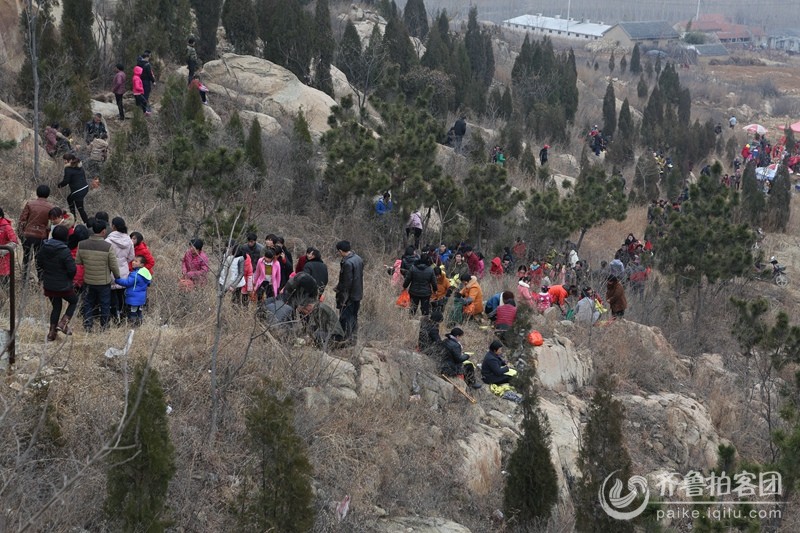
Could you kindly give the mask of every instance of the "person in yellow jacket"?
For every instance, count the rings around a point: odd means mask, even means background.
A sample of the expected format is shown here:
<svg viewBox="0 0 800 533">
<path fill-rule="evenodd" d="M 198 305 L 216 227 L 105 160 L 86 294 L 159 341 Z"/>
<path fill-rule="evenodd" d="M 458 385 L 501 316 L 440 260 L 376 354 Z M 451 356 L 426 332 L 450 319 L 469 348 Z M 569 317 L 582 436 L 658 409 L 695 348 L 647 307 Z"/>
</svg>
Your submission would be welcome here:
<svg viewBox="0 0 800 533">
<path fill-rule="evenodd" d="M 460 293 L 464 300 L 463 314 L 472 317 L 479 315 L 483 312 L 484 308 L 482 293 L 482 290 L 475 276 L 471 276 L 464 280 L 465 284 Z"/>
</svg>

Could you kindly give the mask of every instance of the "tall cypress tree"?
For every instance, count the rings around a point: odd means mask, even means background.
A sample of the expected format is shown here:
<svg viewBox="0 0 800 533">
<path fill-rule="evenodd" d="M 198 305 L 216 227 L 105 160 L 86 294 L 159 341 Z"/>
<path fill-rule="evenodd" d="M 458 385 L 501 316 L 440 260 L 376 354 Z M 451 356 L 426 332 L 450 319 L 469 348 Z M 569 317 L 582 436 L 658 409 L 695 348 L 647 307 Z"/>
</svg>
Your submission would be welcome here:
<svg viewBox="0 0 800 533">
<path fill-rule="evenodd" d="M 259 36 L 264 43 L 264 58 L 280 65 L 290 70 L 302 81 L 308 81 L 311 62 L 314 51 L 314 39 L 308 37 L 313 33 L 313 24 L 312 17 L 302 7 L 299 0 L 256 0 L 256 15 L 258 19 Z"/>
<path fill-rule="evenodd" d="M 110 454 L 105 509 L 110 518 L 121 520 L 125 532 L 147 531 L 162 532 L 168 524 L 164 516 L 168 484 L 175 472 L 175 450 L 170 440 L 165 401 L 158 372 L 148 366 L 146 362 L 140 361 L 135 368 L 133 384 L 127 401 L 129 413 L 134 413 L 123 430 L 119 448 Z"/>
<path fill-rule="evenodd" d="M 615 471 L 617 480 L 627 480 L 631 474 L 631 460 L 624 444 L 622 429 L 624 417 L 624 409 L 620 401 L 612 398 L 613 385 L 607 376 L 599 376 L 596 391 L 589 406 L 589 418 L 583 434 L 582 446 L 579 453 L 578 462 L 582 476 L 577 489 L 576 506 L 576 529 L 581 532 L 597 532 L 612 531 L 621 533 L 632 532 L 634 528 L 632 522 L 614 519 L 605 513 L 599 505 L 598 495 L 605 479 Z M 610 484 L 605 491 L 610 490 Z"/>
<path fill-rule="evenodd" d="M 253 119 L 245 145 L 245 156 L 250 165 L 255 169 L 262 172 L 266 171 L 266 162 L 264 156 L 262 142 L 262 129 L 258 120 Z"/>
<path fill-rule="evenodd" d="M 408 0 L 403 11 L 403 21 L 410 35 L 424 41 L 428 34 L 429 29 L 427 12 L 423 0 Z"/>
<path fill-rule="evenodd" d="M 71 60 L 67 66 L 72 69 L 75 75 L 86 83 L 96 69 L 92 67 L 96 59 L 97 51 L 91 24 L 86 22 L 93 20 L 92 0 L 62 0 L 63 7 L 61 23 L 61 44 L 67 52 Z"/>
<path fill-rule="evenodd" d="M 225 0 L 222 10 L 221 19 L 228 40 L 234 47 L 236 54 L 250 55 L 254 54 L 256 50 L 256 40 L 258 36 L 258 30 L 257 21 L 254 17 L 255 7 L 253 0 Z"/>
<path fill-rule="evenodd" d="M 616 104 L 616 100 L 613 81 L 609 80 L 604 98 L 602 107 L 604 123 L 603 130 L 603 134 L 609 138 L 613 138 L 616 128 L 617 123 Z"/>
<path fill-rule="evenodd" d="M 222 0 L 191 0 L 192 6 L 196 15 L 199 38 L 196 47 L 198 55 L 201 60 L 205 62 L 216 59 L 217 35 L 217 31 L 219 24 L 222 4 Z"/>
<path fill-rule="evenodd" d="M 330 13 L 328 0 L 316 0 L 314 23 L 315 27 L 314 39 L 315 43 L 317 61 L 315 67 L 315 76 L 314 83 L 315 87 L 332 97 L 334 96 L 333 83 L 330 70 L 335 51 L 335 42 L 332 32 L 330 22 Z"/>
<path fill-rule="evenodd" d="M 387 55 L 389 61 L 398 65 L 400 74 L 405 74 L 418 62 L 415 50 L 410 40 L 409 35 L 401 19 L 395 16 L 388 19 L 385 29 L 382 43 Z"/>
<path fill-rule="evenodd" d="M 788 168 L 785 164 L 780 164 L 770 190 L 767 206 L 765 221 L 769 231 L 785 232 L 789 220 L 791 204 L 791 181 Z"/>
<path fill-rule="evenodd" d="M 186 40 L 191 30 L 192 17 L 189 0 L 134 0 L 130 2 L 118 2 L 114 15 L 114 24 L 110 30 L 116 56 L 129 68 L 133 66 L 136 58 L 146 49 L 152 50 L 156 56 L 171 57 L 181 64 L 185 63 Z"/>
<path fill-rule="evenodd" d="M 629 65 L 629 69 L 631 73 L 635 75 L 642 73 L 642 69 L 640 56 L 640 52 L 639 43 L 635 44 L 631 54 L 631 59 Z"/>
<path fill-rule="evenodd" d="M 351 84 L 358 85 L 359 81 L 363 76 L 362 69 L 362 44 L 357 30 L 352 21 L 348 20 L 340 42 L 337 51 L 335 62 L 336 66 L 343 72 Z"/>
<path fill-rule="evenodd" d="M 741 183 L 741 206 L 742 220 L 750 223 L 753 227 L 757 227 L 761 225 L 764 217 L 764 213 L 766 206 L 765 198 L 760 184 L 756 177 L 755 169 L 756 165 L 754 161 L 749 161 L 745 166 L 742 174 Z"/>
<path fill-rule="evenodd" d="M 533 380 L 534 371 L 520 375 L 519 382 L 524 384 L 521 390 L 523 397 L 522 407 L 523 411 L 522 433 L 509 460 L 508 475 L 504 492 L 504 508 L 510 522 L 522 526 L 532 526 L 547 520 L 558 498 L 557 475 L 550 456 L 550 439 L 551 433 L 548 418 L 539 407 L 538 391 Z"/>
<path fill-rule="evenodd" d="M 239 510 L 239 526 L 243 531 L 277 531 L 289 533 L 305 533 L 313 528 L 315 518 L 311 480 L 312 468 L 307 457 L 304 443 L 294 431 L 294 406 L 290 397 L 280 400 L 271 394 L 256 390 L 253 405 L 246 413 L 246 423 L 250 448 L 253 455 L 254 471 L 252 475 L 257 490 L 251 492 L 248 486 L 243 487 Z"/>
</svg>

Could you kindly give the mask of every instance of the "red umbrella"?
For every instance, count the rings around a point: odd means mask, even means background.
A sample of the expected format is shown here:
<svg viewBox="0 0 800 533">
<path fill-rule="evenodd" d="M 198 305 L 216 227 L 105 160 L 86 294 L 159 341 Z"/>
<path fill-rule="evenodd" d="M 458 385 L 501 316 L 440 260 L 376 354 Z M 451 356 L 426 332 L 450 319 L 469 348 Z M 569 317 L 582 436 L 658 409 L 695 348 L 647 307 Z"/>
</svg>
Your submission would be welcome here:
<svg viewBox="0 0 800 533">
<path fill-rule="evenodd" d="M 768 130 L 764 126 L 757 124 L 749 124 L 742 129 L 746 131 L 751 134 L 757 134 L 761 135 L 766 134 Z"/>
</svg>

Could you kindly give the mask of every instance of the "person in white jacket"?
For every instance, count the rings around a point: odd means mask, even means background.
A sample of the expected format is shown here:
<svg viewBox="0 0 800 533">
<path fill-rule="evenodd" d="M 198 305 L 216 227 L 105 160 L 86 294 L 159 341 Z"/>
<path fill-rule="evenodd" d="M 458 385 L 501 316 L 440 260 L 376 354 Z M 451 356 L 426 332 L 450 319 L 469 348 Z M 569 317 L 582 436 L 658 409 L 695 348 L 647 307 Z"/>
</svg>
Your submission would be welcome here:
<svg viewBox="0 0 800 533">
<path fill-rule="evenodd" d="M 230 292 L 234 301 L 242 301 L 237 297 L 240 289 L 244 286 L 246 282 L 244 274 L 244 250 L 236 245 L 236 243 L 231 243 L 227 250 L 223 262 L 218 281 L 222 292 Z"/>
<path fill-rule="evenodd" d="M 111 222 L 112 231 L 108 235 L 105 240 L 110 243 L 113 251 L 117 258 L 119 269 L 119 278 L 127 278 L 129 274 L 129 264 L 135 257 L 134 246 L 129 234 L 125 220 L 120 217 L 114 217 Z M 125 310 L 125 287 L 112 282 L 111 289 L 111 317 L 118 325 L 126 315 Z"/>
</svg>

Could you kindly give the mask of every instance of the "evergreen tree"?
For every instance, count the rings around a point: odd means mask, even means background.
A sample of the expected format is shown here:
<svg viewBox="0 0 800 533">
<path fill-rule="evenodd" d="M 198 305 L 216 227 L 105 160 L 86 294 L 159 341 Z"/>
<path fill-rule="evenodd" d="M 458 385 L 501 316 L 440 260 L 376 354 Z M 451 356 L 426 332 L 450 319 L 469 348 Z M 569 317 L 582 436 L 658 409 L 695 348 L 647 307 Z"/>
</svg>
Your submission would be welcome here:
<svg viewBox="0 0 800 533">
<path fill-rule="evenodd" d="M 657 55 L 655 64 L 654 69 L 657 77 L 661 75 L 662 69 L 662 67 L 661 54 Z"/>
<path fill-rule="evenodd" d="M 627 211 L 627 202 L 624 192 L 624 184 L 620 178 L 614 176 L 608 177 L 601 165 L 583 165 L 574 190 L 565 200 L 569 203 L 575 229 L 580 230 L 577 248 L 579 248 L 587 232 L 592 228 L 609 219 L 620 221 L 625 219 Z"/>
<path fill-rule="evenodd" d="M 511 119 L 513 112 L 513 102 L 510 87 L 505 87 L 501 98 L 500 105 L 500 116 L 507 120 Z"/>
<path fill-rule="evenodd" d="M 262 129 L 258 119 L 253 119 L 245 145 L 244 153 L 247 160 L 253 168 L 261 172 L 266 172 L 266 162 L 264 157 L 262 141 Z"/>
<path fill-rule="evenodd" d="M 191 30 L 192 17 L 189 0 L 133 0 L 129 2 L 117 2 L 114 17 L 114 24 L 111 28 L 111 38 L 116 56 L 129 68 L 129 73 L 137 58 L 145 49 L 149 49 L 156 55 L 175 59 L 178 63 L 185 64 L 186 39 Z"/>
<path fill-rule="evenodd" d="M 235 108 L 231 114 L 228 122 L 226 126 L 227 131 L 239 146 L 244 146 L 245 142 L 245 137 L 243 125 L 241 118 L 237 110 Z"/>
<path fill-rule="evenodd" d="M 86 82 L 95 71 L 94 65 L 97 55 L 97 51 L 91 24 L 86 21 L 93 21 L 92 0 L 62 0 L 61 37 L 61 45 L 72 60 L 65 67 L 70 69 L 74 75 Z"/>
<path fill-rule="evenodd" d="M 106 512 L 112 520 L 121 520 L 124 532 L 161 532 L 169 525 L 164 516 L 168 485 L 175 472 L 175 451 L 170 439 L 164 396 L 158 373 L 145 362 L 140 360 L 135 367 L 133 386 L 127 399 L 127 412 L 131 417 L 124 427 L 118 448 L 109 455 L 109 469 L 107 475 L 107 497 L 105 505 Z"/>
<path fill-rule="evenodd" d="M 190 0 L 196 16 L 197 26 L 199 36 L 196 47 L 197 53 L 201 60 L 205 62 L 216 59 L 217 34 L 217 30 L 219 26 L 222 0 Z"/>
<path fill-rule="evenodd" d="M 751 271 L 754 261 L 750 250 L 754 240 L 753 233 L 746 225 L 733 223 L 733 216 L 738 198 L 729 194 L 727 189 L 712 178 L 702 175 L 697 183 L 690 186 L 689 200 L 682 203 L 680 213 L 672 213 L 665 231 L 666 235 L 659 246 L 658 265 L 663 273 L 673 276 L 677 287 L 697 287 L 698 295 L 695 310 L 698 314 L 703 307 L 703 294 L 701 290 L 704 285 L 732 279 Z"/>
<path fill-rule="evenodd" d="M 600 507 L 599 494 L 607 498 L 612 485 L 608 482 L 605 488 L 606 492 L 602 492 L 603 484 L 607 477 L 613 474 L 615 479 L 620 480 L 624 483 L 631 477 L 631 461 L 624 444 L 622 428 L 624 417 L 624 409 L 620 401 L 612 398 L 613 387 L 609 376 L 601 376 L 589 407 L 588 422 L 583 434 L 582 444 L 577 461 L 583 475 L 577 489 L 576 506 L 576 530 L 582 532 L 599 532 L 612 531 L 621 533 L 632 532 L 634 528 L 632 522 L 613 519 Z"/>
<path fill-rule="evenodd" d="M 603 135 L 609 138 L 613 138 L 616 128 L 617 123 L 616 104 L 616 98 L 613 83 L 610 79 L 603 101 L 603 107 L 602 105 L 604 123 L 603 130 Z"/>
<path fill-rule="evenodd" d="M 648 86 L 644 78 L 644 74 L 641 74 L 639 81 L 637 85 L 637 96 L 641 99 L 647 97 L 648 93 Z"/>
<path fill-rule="evenodd" d="M 292 160 L 295 161 L 291 200 L 294 212 L 300 215 L 308 214 L 311 210 L 311 191 L 315 191 L 315 172 L 312 162 L 314 155 L 314 147 L 307 120 L 301 110 L 295 118 L 293 126 L 292 139 Z"/>
<path fill-rule="evenodd" d="M 298 0 L 256 0 L 256 15 L 258 23 L 259 36 L 264 43 L 264 58 L 280 65 L 288 69 L 303 81 L 309 80 L 309 71 L 314 50 L 314 40 L 308 37 L 313 34 L 313 21 L 311 15 L 305 11 Z"/>
<path fill-rule="evenodd" d="M 362 44 L 357 29 L 351 20 L 348 20 L 340 42 L 337 48 L 337 53 L 335 61 L 336 66 L 344 73 L 347 78 L 349 83 L 357 86 L 362 76 Z"/>
<path fill-rule="evenodd" d="M 386 52 L 387 60 L 395 64 L 399 67 L 399 74 L 406 74 L 417 62 L 417 57 L 413 46 L 410 40 L 408 32 L 399 17 L 392 17 L 387 22 L 384 32 L 382 44 Z"/>
<path fill-rule="evenodd" d="M 253 0 L 225 0 L 222 10 L 221 20 L 224 27 L 227 39 L 233 46 L 236 53 L 244 55 L 251 55 L 255 54 L 256 48 L 256 41 L 258 37 L 258 26 L 254 22 L 255 5 Z"/>
<path fill-rule="evenodd" d="M 426 44 L 426 50 L 421 59 L 421 64 L 426 67 L 432 69 L 437 69 L 448 70 L 448 63 L 451 51 L 443 38 L 438 25 L 434 25 L 429 32 Z"/>
<path fill-rule="evenodd" d="M 508 160 L 516 160 L 521 156 L 523 149 L 522 129 L 518 121 L 508 121 L 501 132 L 501 143 L 504 150 L 504 154 Z"/>
<path fill-rule="evenodd" d="M 328 0 L 317 0 L 315 8 L 315 31 L 314 35 L 316 50 L 317 61 L 315 67 L 315 73 L 314 86 L 332 97 L 334 96 L 333 83 L 330 71 L 335 51 L 335 42 L 332 32 L 330 22 L 330 13 L 328 4 Z"/>
<path fill-rule="evenodd" d="M 548 418 L 539 406 L 538 391 L 533 378 L 534 371 L 520 375 L 519 382 L 523 384 L 520 391 L 523 397 L 522 407 L 523 411 L 522 433 L 509 460 L 507 481 L 504 491 L 504 508 L 510 523 L 528 526 L 547 521 L 558 498 L 558 488 L 556 472 L 550 456 L 550 439 L 551 433 Z"/>
<path fill-rule="evenodd" d="M 315 517 L 311 479 L 312 469 L 306 454 L 305 445 L 294 429 L 294 407 L 290 397 L 280 400 L 271 394 L 256 390 L 253 396 L 253 406 L 245 413 L 249 444 L 254 456 L 255 470 L 252 475 L 257 490 L 251 491 L 247 485 L 242 489 L 239 517 L 239 528 L 248 531 L 279 531 L 289 533 L 305 533 L 313 528 Z"/>
<path fill-rule="evenodd" d="M 520 158 L 520 169 L 524 172 L 530 176 L 535 176 L 537 168 L 536 158 L 533 153 L 529 142 L 525 147 L 522 154 Z"/>
<path fill-rule="evenodd" d="M 410 35 L 423 41 L 428 35 L 429 28 L 428 21 L 428 17 L 423 0 L 408 0 L 403 11 L 403 21 Z"/>
<path fill-rule="evenodd" d="M 626 98 L 621 106 L 617 125 L 617 137 L 614 142 L 609 148 L 607 155 L 616 164 L 625 164 L 633 160 L 634 156 L 635 134 L 635 127 L 628 99 Z"/>
<path fill-rule="evenodd" d="M 684 127 L 688 126 L 690 122 L 691 112 L 691 96 L 689 88 L 682 88 L 680 92 L 678 104 L 678 125 Z"/>
<path fill-rule="evenodd" d="M 644 110 L 641 128 L 641 136 L 643 144 L 650 147 L 657 147 L 663 145 L 664 137 L 663 126 L 664 128 L 664 106 L 658 86 L 654 86 Z"/>
<path fill-rule="evenodd" d="M 630 72 L 635 75 L 642 73 L 642 69 L 640 55 L 640 48 L 638 42 L 634 47 L 632 51 L 629 67 Z"/>
<path fill-rule="evenodd" d="M 516 190 L 508 183 L 506 171 L 503 167 L 495 164 L 473 165 L 464 181 L 464 197 L 466 202 L 461 211 L 469 214 L 471 221 L 470 226 L 474 242 L 481 242 L 482 232 L 486 223 L 492 220 L 496 220 L 512 210 L 518 204 L 525 199 L 525 193 Z M 476 198 L 480 198 L 480 202 L 475 202 Z"/>
<path fill-rule="evenodd" d="M 765 220 L 765 224 L 768 231 L 781 232 L 785 232 L 787 227 L 790 215 L 791 194 L 791 181 L 788 168 L 785 164 L 780 164 L 770 190 L 767 206 Z"/>
<path fill-rule="evenodd" d="M 578 108 L 579 97 L 579 93 L 577 85 L 577 72 L 574 52 L 571 47 L 566 57 L 562 57 L 561 66 L 561 81 L 559 89 L 560 99 L 563 106 L 565 117 L 568 122 L 573 122 Z"/>
<path fill-rule="evenodd" d="M 627 58 L 625 54 L 624 53 L 621 59 L 620 58 L 620 63 L 619 65 L 621 74 L 625 74 L 628 64 Z"/>
<path fill-rule="evenodd" d="M 749 161 L 745 166 L 742 173 L 741 184 L 741 206 L 742 220 L 749 223 L 754 227 L 758 227 L 762 225 L 766 203 L 762 188 L 755 174 L 756 165 L 754 161 Z"/>
<path fill-rule="evenodd" d="M 540 255 L 547 253 L 551 249 L 559 246 L 579 227 L 575 219 L 573 205 L 568 201 L 560 197 L 558 190 L 555 186 L 547 187 L 542 191 L 531 191 L 530 197 L 525 206 L 528 223 L 527 230 L 531 246 L 540 247 L 531 251 Z M 546 167 L 539 167 L 540 183 L 546 183 L 548 176 Z"/>
<path fill-rule="evenodd" d="M 616 65 L 614 51 L 612 50 L 609 60 L 608 65 L 609 71 L 612 75 Z"/>
</svg>

